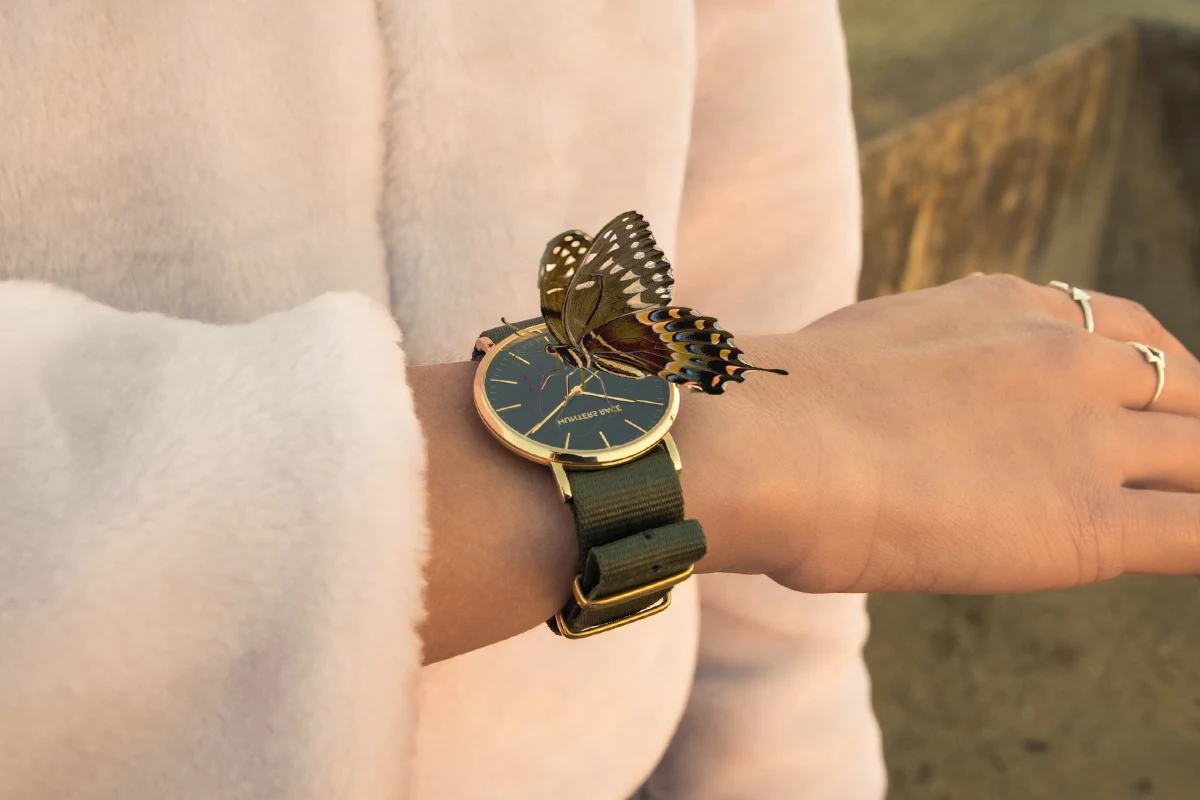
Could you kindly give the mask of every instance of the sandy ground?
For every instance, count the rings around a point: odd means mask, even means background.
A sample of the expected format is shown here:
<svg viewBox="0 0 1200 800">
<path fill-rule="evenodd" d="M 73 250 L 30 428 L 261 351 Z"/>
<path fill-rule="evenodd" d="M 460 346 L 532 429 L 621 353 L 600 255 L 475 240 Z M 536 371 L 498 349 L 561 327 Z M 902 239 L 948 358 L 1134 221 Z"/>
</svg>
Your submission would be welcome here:
<svg viewBox="0 0 1200 800">
<path fill-rule="evenodd" d="M 1200 799 L 1200 580 L 1130 577 L 1086 589 L 1012 597 L 878 596 L 872 599 L 873 636 L 867 650 L 892 781 L 891 800 L 930 799 L 1150 798 Z M 990 0 L 843 0 L 860 132 L 867 140 L 1124 15 L 1200 25 L 1200 3 L 1195 0 Z M 1200 167 L 1190 163 L 1192 150 L 1200 151 L 1200 93 L 1160 120 L 1147 109 L 1157 100 L 1148 88 L 1135 96 L 1125 158 L 1110 211 L 1113 221 L 1101 256 L 1101 288 L 1140 299 L 1193 349 L 1200 351 Z M 1174 75 L 1175 83 L 1200 92 L 1200 70 Z"/>
</svg>

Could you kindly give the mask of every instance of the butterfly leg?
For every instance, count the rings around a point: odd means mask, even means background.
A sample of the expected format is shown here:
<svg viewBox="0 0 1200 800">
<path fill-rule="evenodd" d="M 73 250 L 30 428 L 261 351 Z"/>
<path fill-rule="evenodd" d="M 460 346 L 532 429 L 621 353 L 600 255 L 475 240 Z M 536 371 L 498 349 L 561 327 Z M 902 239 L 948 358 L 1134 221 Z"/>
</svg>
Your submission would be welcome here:
<svg viewBox="0 0 1200 800">
<path fill-rule="evenodd" d="M 567 380 L 568 384 L 566 388 L 569 390 L 569 385 L 570 373 L 569 368 L 576 365 L 563 356 L 562 346 L 547 346 L 547 352 L 555 356 L 558 361 L 558 367 L 545 373 L 539 389 L 539 393 L 544 390 L 550 378 L 558 374 L 564 370 L 567 370 Z M 572 351 L 566 350 L 569 354 Z"/>
<path fill-rule="evenodd" d="M 544 376 L 538 390 L 540 394 L 545 388 L 550 379 L 555 375 L 561 372 L 566 368 L 566 364 L 560 362 L 560 366 L 547 372 Z M 569 383 L 569 374 L 568 372 L 567 377 Z"/>
<path fill-rule="evenodd" d="M 586 380 L 594 376 L 600 384 L 602 394 L 606 401 L 611 404 L 611 400 L 607 394 L 607 390 L 604 384 L 601 372 L 602 370 L 598 368 L 591 368 L 588 372 L 587 377 L 583 380 Z"/>
</svg>

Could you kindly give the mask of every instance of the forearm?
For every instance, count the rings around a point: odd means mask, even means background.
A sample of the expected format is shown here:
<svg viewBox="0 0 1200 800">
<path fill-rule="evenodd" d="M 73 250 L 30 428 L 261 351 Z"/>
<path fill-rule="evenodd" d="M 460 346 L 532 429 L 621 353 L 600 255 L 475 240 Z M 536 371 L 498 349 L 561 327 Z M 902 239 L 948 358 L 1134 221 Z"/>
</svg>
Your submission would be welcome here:
<svg viewBox="0 0 1200 800">
<path fill-rule="evenodd" d="M 576 554 L 570 508 L 561 502 L 549 470 L 506 451 L 486 430 L 473 407 L 472 382 L 475 366 L 471 362 L 409 368 L 409 378 L 419 419 L 425 432 L 427 452 L 427 487 L 430 551 L 426 568 L 426 615 L 421 630 L 428 664 L 508 638 L 537 626 L 557 610 L 568 595 L 575 570 Z"/>
</svg>

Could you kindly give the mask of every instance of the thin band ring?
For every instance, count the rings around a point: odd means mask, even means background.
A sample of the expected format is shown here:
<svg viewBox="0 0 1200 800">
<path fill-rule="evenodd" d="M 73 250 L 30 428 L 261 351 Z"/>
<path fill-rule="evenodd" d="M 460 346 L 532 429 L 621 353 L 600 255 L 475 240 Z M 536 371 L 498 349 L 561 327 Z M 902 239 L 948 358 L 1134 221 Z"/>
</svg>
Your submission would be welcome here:
<svg viewBox="0 0 1200 800">
<path fill-rule="evenodd" d="M 1166 371 L 1166 355 L 1162 350 L 1137 342 L 1129 342 L 1130 345 L 1139 351 L 1147 362 L 1156 368 L 1156 387 L 1152 399 L 1141 409 L 1145 411 L 1151 410 L 1156 401 L 1160 398 L 1165 385 Z"/>
<path fill-rule="evenodd" d="M 1080 307 L 1083 314 L 1085 326 L 1088 332 L 1095 332 L 1094 317 L 1090 302 L 1091 297 L 1086 291 L 1070 285 L 1064 282 L 1055 280 L 1056 281 L 1050 281 L 1048 285 L 1066 292 Z"/>
</svg>

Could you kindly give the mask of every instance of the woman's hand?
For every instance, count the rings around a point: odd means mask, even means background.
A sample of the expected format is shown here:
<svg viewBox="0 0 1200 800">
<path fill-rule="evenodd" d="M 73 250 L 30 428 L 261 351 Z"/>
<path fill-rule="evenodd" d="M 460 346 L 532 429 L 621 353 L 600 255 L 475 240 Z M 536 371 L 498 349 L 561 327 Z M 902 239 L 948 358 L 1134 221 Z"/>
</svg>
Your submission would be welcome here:
<svg viewBox="0 0 1200 800">
<path fill-rule="evenodd" d="M 684 483 L 710 493 L 701 500 L 712 547 L 710 569 L 767 573 L 786 586 L 807 592 L 894 591 L 993 593 L 1076 586 L 1128 573 L 1200 574 L 1200 495 L 1200 434 L 1200 364 L 1138 304 L 1095 294 L 1096 334 L 1084 331 L 1080 309 L 1065 292 L 1007 276 L 971 277 L 943 287 L 865 302 L 833 313 L 796 335 L 757 339 L 744 345 L 756 362 L 790 369 L 787 379 L 755 376 L 722 399 L 688 398 L 678 425 L 685 460 Z M 1152 411 L 1141 411 L 1156 389 L 1156 370 L 1128 342 L 1132 339 L 1168 352 L 1166 388 Z"/>
</svg>

